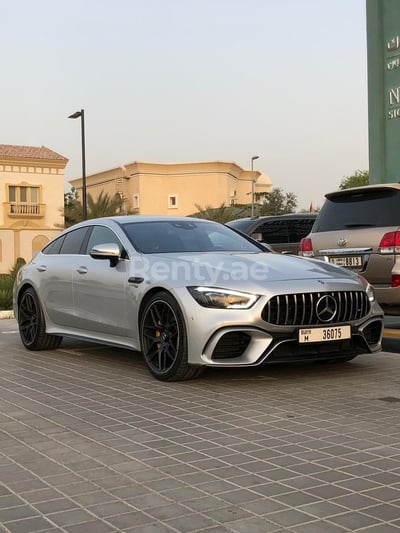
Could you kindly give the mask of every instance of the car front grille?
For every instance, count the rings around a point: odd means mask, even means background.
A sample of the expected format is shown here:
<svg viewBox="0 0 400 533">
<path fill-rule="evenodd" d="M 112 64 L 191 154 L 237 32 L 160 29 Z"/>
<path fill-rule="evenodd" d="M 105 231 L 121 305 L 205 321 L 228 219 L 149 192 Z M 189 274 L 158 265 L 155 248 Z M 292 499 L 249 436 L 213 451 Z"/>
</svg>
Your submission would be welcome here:
<svg viewBox="0 0 400 533">
<path fill-rule="evenodd" d="M 334 291 L 332 292 L 302 293 L 294 294 L 278 295 L 271 298 L 265 306 L 262 312 L 262 319 L 271 324 L 283 326 L 293 325 L 330 325 L 334 323 L 339 323 L 352 321 L 360 319 L 366 316 L 370 310 L 370 303 L 367 294 L 361 291 Z M 321 309 L 323 306 L 321 300 L 325 296 L 329 296 L 330 307 L 336 312 L 332 318 L 322 316 Z"/>
</svg>

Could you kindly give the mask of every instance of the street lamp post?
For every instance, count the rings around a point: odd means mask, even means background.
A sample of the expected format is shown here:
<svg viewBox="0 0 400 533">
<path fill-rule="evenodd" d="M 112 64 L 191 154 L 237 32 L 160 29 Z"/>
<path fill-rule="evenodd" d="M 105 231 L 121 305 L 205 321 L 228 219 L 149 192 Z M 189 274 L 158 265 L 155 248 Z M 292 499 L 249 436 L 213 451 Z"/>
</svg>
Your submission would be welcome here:
<svg viewBox="0 0 400 533">
<path fill-rule="evenodd" d="M 259 159 L 259 156 L 252 156 L 251 159 L 251 217 L 254 217 L 254 198 L 255 192 L 254 190 L 255 186 L 254 177 L 253 164 L 255 160 Z"/>
<path fill-rule="evenodd" d="M 87 194 L 86 187 L 86 169 L 85 146 L 85 137 L 84 114 L 84 109 L 79 110 L 68 117 L 72 119 L 81 118 L 81 131 L 82 153 L 82 216 L 83 220 L 87 220 L 87 203 L 86 192 Z"/>
</svg>

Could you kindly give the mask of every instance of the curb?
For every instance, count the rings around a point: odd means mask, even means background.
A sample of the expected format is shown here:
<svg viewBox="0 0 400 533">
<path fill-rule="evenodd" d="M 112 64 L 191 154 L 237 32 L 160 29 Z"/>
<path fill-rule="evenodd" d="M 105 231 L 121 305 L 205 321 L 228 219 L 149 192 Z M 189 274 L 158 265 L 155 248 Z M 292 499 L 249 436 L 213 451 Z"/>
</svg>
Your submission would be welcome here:
<svg viewBox="0 0 400 533">
<path fill-rule="evenodd" d="M 9 319 L 14 318 L 14 314 L 12 310 L 9 310 L 5 311 L 0 311 L 0 320 L 3 319 Z"/>
<path fill-rule="evenodd" d="M 383 337 L 398 338 L 400 337 L 400 330 L 398 329 L 393 329 L 385 328 L 383 333 Z"/>
</svg>

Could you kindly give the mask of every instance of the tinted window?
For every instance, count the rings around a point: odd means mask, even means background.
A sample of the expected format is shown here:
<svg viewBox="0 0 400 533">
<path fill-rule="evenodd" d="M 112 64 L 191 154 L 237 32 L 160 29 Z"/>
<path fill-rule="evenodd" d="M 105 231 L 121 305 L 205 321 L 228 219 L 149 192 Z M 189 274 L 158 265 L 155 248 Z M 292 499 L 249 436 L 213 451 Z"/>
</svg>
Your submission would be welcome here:
<svg viewBox="0 0 400 533">
<path fill-rule="evenodd" d="M 41 252 L 47 255 L 52 254 L 59 254 L 61 246 L 64 240 L 64 236 L 62 236 L 53 241 L 46 246 Z"/>
<path fill-rule="evenodd" d="M 90 235 L 86 248 L 88 254 L 92 248 L 97 245 L 102 244 L 114 243 L 118 245 L 121 252 L 122 246 L 120 241 L 113 231 L 107 227 L 103 226 L 94 226 Z"/>
<path fill-rule="evenodd" d="M 290 243 L 298 243 L 303 238 L 307 236 L 311 231 L 312 227 L 314 223 L 314 219 L 301 218 L 303 219 L 298 219 L 288 220 L 288 224 L 289 240 Z"/>
<path fill-rule="evenodd" d="M 136 249 L 143 253 L 193 252 L 222 251 L 261 252 L 260 248 L 224 225 L 205 222 L 195 222 L 189 221 L 167 221 L 137 222 L 122 225 L 124 230 Z"/>
<path fill-rule="evenodd" d="M 261 233 L 264 241 L 270 244 L 286 243 L 289 242 L 287 220 L 274 220 L 272 221 L 266 222 L 257 227 L 253 229 L 253 233 Z"/>
<path fill-rule="evenodd" d="M 60 254 L 78 254 L 82 253 L 81 251 L 82 243 L 86 234 L 88 230 L 87 226 L 71 231 L 66 234 L 60 250 Z"/>
<path fill-rule="evenodd" d="M 342 196 L 333 197 L 326 200 L 323 206 L 313 229 L 314 232 L 330 231 L 363 227 L 383 227 L 398 226 L 400 223 L 400 191 L 392 190 L 379 190 L 377 191 L 360 192 Z"/>
<path fill-rule="evenodd" d="M 253 224 L 254 226 L 254 219 L 239 219 L 237 220 L 231 221 L 227 223 L 227 225 L 245 233 L 247 233 L 248 228 L 250 228 Z"/>
</svg>

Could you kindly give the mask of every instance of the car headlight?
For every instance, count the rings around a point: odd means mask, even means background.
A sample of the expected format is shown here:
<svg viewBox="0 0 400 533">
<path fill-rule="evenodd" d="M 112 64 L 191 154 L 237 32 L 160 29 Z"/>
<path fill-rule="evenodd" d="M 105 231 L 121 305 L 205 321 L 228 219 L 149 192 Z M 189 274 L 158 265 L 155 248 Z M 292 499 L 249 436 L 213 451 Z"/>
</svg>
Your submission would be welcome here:
<svg viewBox="0 0 400 533">
<path fill-rule="evenodd" d="M 376 300 L 375 299 L 374 289 L 364 277 L 360 275 L 358 275 L 358 277 L 363 286 L 366 292 L 369 300 L 371 303 Z"/>
<path fill-rule="evenodd" d="M 225 309 L 250 309 L 259 298 L 260 296 L 233 290 L 206 287 L 200 286 L 195 287 L 188 287 L 188 290 L 195 300 L 203 307 Z"/>
</svg>

